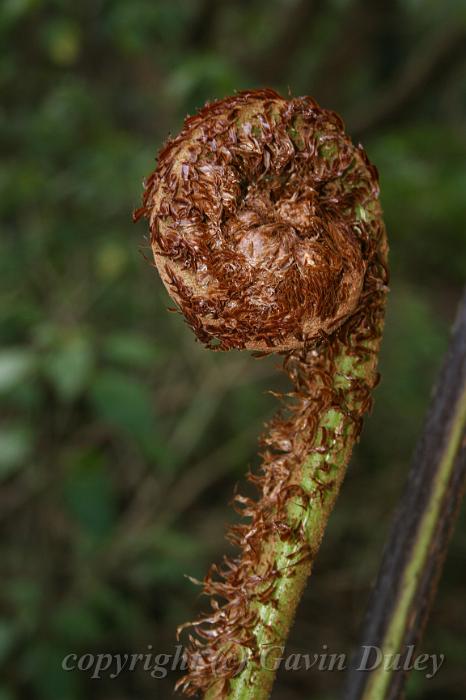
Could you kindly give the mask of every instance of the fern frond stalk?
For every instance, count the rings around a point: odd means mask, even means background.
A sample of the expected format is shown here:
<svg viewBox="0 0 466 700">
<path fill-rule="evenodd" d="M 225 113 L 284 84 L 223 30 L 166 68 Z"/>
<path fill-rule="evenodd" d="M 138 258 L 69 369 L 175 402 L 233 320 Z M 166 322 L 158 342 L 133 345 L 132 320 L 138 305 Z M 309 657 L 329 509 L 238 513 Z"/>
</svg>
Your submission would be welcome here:
<svg viewBox="0 0 466 700">
<path fill-rule="evenodd" d="M 384 552 L 382 563 L 368 608 L 360 648 L 367 646 L 377 647 L 385 658 L 400 654 L 400 663 L 387 670 L 381 666 L 369 672 L 357 670 L 361 665 L 361 654 L 357 653 L 352 661 L 344 693 L 344 700 L 395 700 L 402 696 L 407 675 L 405 662 L 408 654 L 413 654 L 420 641 L 434 598 L 455 523 L 466 486 L 466 294 L 465 290 L 444 362 L 437 381 L 421 437 L 416 448 L 406 486 Z"/>
<path fill-rule="evenodd" d="M 360 336 L 363 319 L 349 335 L 345 343 L 339 340 L 332 340 L 330 360 L 327 346 L 323 346 L 316 355 L 311 353 L 304 361 L 306 375 L 310 382 L 308 400 L 318 406 L 318 421 L 313 431 L 305 420 L 301 429 L 313 433 L 307 455 L 300 464 L 296 462 L 282 487 L 284 492 L 291 486 L 287 500 L 287 531 L 280 516 L 280 527 L 263 542 L 260 560 L 250 574 L 263 576 L 264 580 L 249 593 L 250 608 L 254 613 L 254 623 L 252 630 L 253 645 L 247 649 L 242 658 L 242 671 L 226 684 L 223 677 L 205 693 L 206 700 L 264 700 L 269 697 L 275 675 L 293 619 L 323 537 L 327 522 L 336 500 L 354 444 L 359 435 L 362 414 L 369 407 L 371 391 L 377 380 L 377 356 L 381 334 L 382 318 L 377 318 L 376 333 L 365 339 Z M 272 596 L 268 596 L 270 581 L 273 581 Z M 267 501 L 266 495 L 262 494 L 262 501 Z M 298 422 L 303 415 L 298 412 Z M 260 600 L 263 591 L 265 600 Z M 247 546 L 243 540 L 240 545 Z"/>
</svg>

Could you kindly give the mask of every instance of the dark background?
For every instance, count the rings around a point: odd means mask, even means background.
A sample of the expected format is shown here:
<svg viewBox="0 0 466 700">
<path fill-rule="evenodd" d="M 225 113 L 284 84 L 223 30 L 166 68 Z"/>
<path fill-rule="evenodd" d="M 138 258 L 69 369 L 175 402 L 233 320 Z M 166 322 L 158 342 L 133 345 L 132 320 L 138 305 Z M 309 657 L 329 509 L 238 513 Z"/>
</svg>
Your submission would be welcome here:
<svg viewBox="0 0 466 700">
<path fill-rule="evenodd" d="M 381 367 L 383 377 L 372 416 L 368 419 L 289 642 L 289 651 L 345 653 L 355 643 L 361 617 L 444 349 L 466 271 L 465 206 L 466 6 L 460 0 L 358 1 L 251 0 L 247 2 L 116 0 L 4 0 L 0 7 L 0 126 L 3 157 L 0 167 L 2 348 L 0 355 L 0 389 L 3 407 L 0 437 L 2 607 L 0 625 L 0 661 L 5 664 L 0 700 L 21 698 L 43 700 L 140 700 L 171 697 L 174 676 L 158 682 L 142 671 L 91 681 L 86 673 L 63 673 L 60 661 L 66 653 L 116 653 L 173 652 L 175 627 L 199 610 L 198 591 L 183 575 L 203 576 L 209 563 L 224 553 L 223 526 L 234 517 L 227 505 L 235 483 L 255 461 L 256 437 L 275 406 L 266 389 L 282 386 L 276 358 L 258 361 L 239 353 L 213 354 L 198 345 L 180 317 L 166 312 L 168 298 L 154 271 L 142 255 L 147 246 L 145 222 L 133 227 L 130 212 L 139 205 L 143 178 L 153 168 L 155 153 L 169 133 L 177 133 L 184 117 L 205 102 L 244 88 L 271 86 L 286 94 L 308 94 L 343 115 L 350 133 L 364 145 L 381 173 L 382 198 L 391 244 L 392 281 Z M 466 519 L 461 515 L 422 650 L 446 655 L 445 664 L 432 681 L 414 672 L 409 685 L 408 699 L 463 698 L 466 692 Z M 342 673 L 282 672 L 273 699 L 336 698 L 343 679 Z"/>
</svg>

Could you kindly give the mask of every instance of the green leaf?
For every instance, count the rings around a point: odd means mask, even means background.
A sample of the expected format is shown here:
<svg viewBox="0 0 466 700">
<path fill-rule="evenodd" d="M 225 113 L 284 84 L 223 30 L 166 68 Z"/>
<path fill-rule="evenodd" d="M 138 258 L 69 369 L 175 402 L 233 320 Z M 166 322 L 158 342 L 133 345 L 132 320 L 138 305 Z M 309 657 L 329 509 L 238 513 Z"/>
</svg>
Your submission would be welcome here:
<svg viewBox="0 0 466 700">
<path fill-rule="evenodd" d="M 106 282 L 110 282 L 120 277 L 126 266 L 128 261 L 127 251 L 125 247 L 115 241 L 104 241 L 96 251 L 95 255 L 96 263 L 96 270 L 100 278 Z"/>
<path fill-rule="evenodd" d="M 31 450 L 32 444 L 32 435 L 31 430 L 23 426 L 13 426 L 0 429 L 0 479 L 6 478 L 23 466 Z"/>
<path fill-rule="evenodd" d="M 0 619 L 0 663 L 4 662 L 10 651 L 14 643 L 17 631 L 15 625 L 12 621 L 4 619 Z"/>
<path fill-rule="evenodd" d="M 91 388 L 91 395 L 96 413 L 105 422 L 128 434 L 136 439 L 143 442 L 151 438 L 154 432 L 155 420 L 151 394 L 147 386 L 128 375 L 115 371 L 104 371 L 97 376 Z"/>
<path fill-rule="evenodd" d="M 23 633 L 31 634 L 36 628 L 37 621 L 42 612 L 44 599 L 43 595 L 44 591 L 36 581 L 33 581 L 25 576 L 15 576 L 8 579 L 3 583 L 3 591 L 5 598 L 14 611 L 16 623 Z"/>
<path fill-rule="evenodd" d="M 79 25 L 73 21 L 67 18 L 58 18 L 50 20 L 45 26 L 42 32 L 42 42 L 52 61 L 60 65 L 70 65 L 74 63 L 78 57 L 81 41 Z"/>
<path fill-rule="evenodd" d="M 30 373 L 34 366 L 35 362 L 33 353 L 28 350 L 21 348 L 10 348 L 0 352 L 0 392 L 4 392 L 9 390 L 24 380 Z"/>
<path fill-rule="evenodd" d="M 132 333 L 116 333 L 109 336 L 104 343 L 104 351 L 105 357 L 114 362 L 129 367 L 133 367 L 148 368 L 154 366 L 160 359 L 160 348 L 143 336 Z"/>
<path fill-rule="evenodd" d="M 0 687 L 0 700 L 14 700 L 14 696 L 13 695 L 8 688 L 4 687 Z"/>
<path fill-rule="evenodd" d="M 46 700 L 76 700 L 81 697 L 80 688 L 83 674 L 63 671 L 62 662 L 64 658 L 71 650 L 65 647 L 60 647 L 55 643 L 39 638 L 35 640 L 34 646 L 29 646 L 22 662 L 22 672 L 32 683 L 35 691 L 34 696 Z"/>
<path fill-rule="evenodd" d="M 86 452 L 75 455 L 71 460 L 64 486 L 64 497 L 68 510 L 85 532 L 94 537 L 103 537 L 110 532 L 116 519 L 117 507 L 113 484 L 102 457 L 95 452 Z"/>
<path fill-rule="evenodd" d="M 74 399 L 82 392 L 89 380 L 94 358 L 91 345 L 85 335 L 78 333 L 73 333 L 61 339 L 57 345 L 48 354 L 44 363 L 44 368 L 47 375 L 52 382 L 58 394 L 63 401 L 70 401 Z"/>
<path fill-rule="evenodd" d="M 83 645 L 93 643 L 101 637 L 105 630 L 98 617 L 89 605 L 87 601 L 80 601 L 76 602 L 71 601 L 62 603 L 54 612 L 54 616 L 51 622 L 52 627 L 61 640 L 70 644 L 70 646 L 77 645 Z"/>
<path fill-rule="evenodd" d="M 123 630 L 124 636 L 126 643 L 129 635 L 139 633 L 143 627 L 144 621 L 143 612 L 134 597 L 129 596 L 106 582 L 99 581 L 93 589 L 91 595 L 90 599 L 97 615 L 106 620 L 106 629 L 118 629 Z"/>
</svg>

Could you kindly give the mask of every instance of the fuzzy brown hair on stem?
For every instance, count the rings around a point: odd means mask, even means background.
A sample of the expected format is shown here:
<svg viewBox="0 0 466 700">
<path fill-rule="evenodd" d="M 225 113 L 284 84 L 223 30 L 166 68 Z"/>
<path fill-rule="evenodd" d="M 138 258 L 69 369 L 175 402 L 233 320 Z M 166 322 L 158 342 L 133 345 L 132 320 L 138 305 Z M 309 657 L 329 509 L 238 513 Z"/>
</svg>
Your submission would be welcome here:
<svg viewBox="0 0 466 700">
<path fill-rule="evenodd" d="M 320 107 L 311 97 L 285 99 L 271 89 L 249 91 L 206 105 L 197 115 L 187 118 L 180 134 L 161 149 L 156 169 L 146 181 L 142 207 L 134 215 L 148 218 L 155 264 L 167 289 L 200 341 L 213 350 L 246 349 L 259 354 L 280 352 L 294 389 L 282 398 L 283 406 L 261 439 L 261 467 L 248 477 L 258 490 L 256 499 L 236 495 L 234 501 L 242 520 L 227 533 L 238 553 L 211 567 L 203 582 L 203 590 L 210 600 L 210 608 L 194 622 L 179 627 L 192 629 L 187 641 L 188 672 L 178 685 L 189 697 L 203 692 L 206 698 L 267 698 L 273 681 L 273 659 L 263 660 L 266 650 L 283 646 L 340 486 L 353 445 L 360 432 L 363 414 L 370 408 L 372 390 L 378 380 L 376 368 L 388 280 L 386 235 L 381 215 L 377 172 L 360 145 L 353 145 L 338 114 Z"/>
</svg>

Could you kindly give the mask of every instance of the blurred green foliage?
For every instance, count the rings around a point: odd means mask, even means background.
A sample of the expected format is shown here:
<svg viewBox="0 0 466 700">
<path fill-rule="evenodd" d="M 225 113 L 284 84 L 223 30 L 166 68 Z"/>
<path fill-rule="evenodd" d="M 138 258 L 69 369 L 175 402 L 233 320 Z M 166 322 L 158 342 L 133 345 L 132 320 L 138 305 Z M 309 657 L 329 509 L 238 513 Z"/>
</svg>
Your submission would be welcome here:
<svg viewBox="0 0 466 700">
<path fill-rule="evenodd" d="M 343 492 L 290 643 L 290 650 L 346 652 L 354 641 L 394 504 L 399 496 L 466 271 L 465 208 L 465 5 L 460 0 L 395 2 L 268 0 L 217 2 L 213 0 L 4 0 L 0 8 L 0 90 L 3 97 L 0 113 L 1 316 L 0 389 L 2 408 L 0 439 L 2 609 L 0 620 L 0 663 L 5 664 L 0 699 L 68 700 L 170 697 L 175 674 L 159 681 L 142 671 L 90 681 L 89 674 L 62 671 L 61 660 L 67 653 L 116 653 L 173 652 L 175 627 L 197 611 L 196 591 L 182 574 L 202 577 L 209 562 L 224 552 L 223 527 L 233 517 L 226 505 L 235 482 L 255 460 L 256 434 L 275 406 L 265 389 L 283 387 L 273 357 L 258 363 L 241 354 L 213 355 L 198 346 L 179 316 L 166 313 L 167 297 L 148 262 L 145 225 L 131 226 L 131 212 L 140 202 L 142 178 L 152 169 L 157 148 L 202 103 L 242 88 L 270 85 L 285 93 L 312 94 L 324 105 L 341 112 L 380 170 L 383 202 L 391 241 L 393 278 L 381 368 L 384 377 Z M 424 646 L 448 657 L 439 675 L 430 681 L 415 673 L 408 698 L 464 698 L 460 680 L 466 654 L 465 533 L 458 527 Z M 338 673 L 282 673 L 273 698 L 334 698 L 342 680 Z"/>
</svg>

